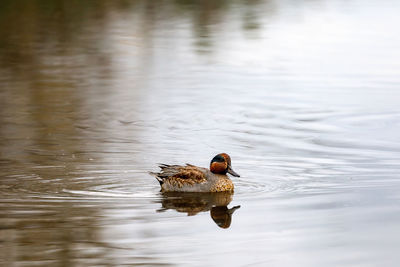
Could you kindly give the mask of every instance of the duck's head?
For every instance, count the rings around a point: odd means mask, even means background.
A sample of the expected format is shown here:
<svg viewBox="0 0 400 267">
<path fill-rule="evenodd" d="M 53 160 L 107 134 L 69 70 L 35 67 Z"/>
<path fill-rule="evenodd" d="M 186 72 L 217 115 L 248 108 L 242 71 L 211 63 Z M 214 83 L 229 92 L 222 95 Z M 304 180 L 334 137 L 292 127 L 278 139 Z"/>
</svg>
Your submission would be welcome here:
<svg viewBox="0 0 400 267">
<path fill-rule="evenodd" d="M 225 153 L 222 153 L 217 155 L 211 160 L 210 166 L 210 170 L 212 173 L 219 174 L 224 174 L 228 173 L 235 177 L 239 177 L 241 176 L 234 171 L 233 170 L 231 166 L 231 160 L 229 155 Z"/>
</svg>

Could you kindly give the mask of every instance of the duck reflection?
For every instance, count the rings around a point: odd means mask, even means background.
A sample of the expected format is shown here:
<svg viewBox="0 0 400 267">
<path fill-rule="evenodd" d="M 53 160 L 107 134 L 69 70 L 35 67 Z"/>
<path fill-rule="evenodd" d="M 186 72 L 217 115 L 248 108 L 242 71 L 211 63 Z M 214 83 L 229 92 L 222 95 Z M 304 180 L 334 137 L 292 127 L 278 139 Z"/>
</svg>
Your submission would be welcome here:
<svg viewBox="0 0 400 267">
<path fill-rule="evenodd" d="M 157 211 L 161 212 L 169 209 L 173 209 L 179 212 L 186 213 L 190 216 L 196 215 L 200 212 L 210 211 L 211 218 L 220 228 L 230 228 L 232 217 L 233 212 L 241 207 L 239 206 L 235 206 L 231 208 L 227 207 L 232 200 L 233 194 L 228 192 L 208 193 L 192 193 L 170 192 L 161 193 L 162 197 L 161 203 L 163 207 Z"/>
</svg>

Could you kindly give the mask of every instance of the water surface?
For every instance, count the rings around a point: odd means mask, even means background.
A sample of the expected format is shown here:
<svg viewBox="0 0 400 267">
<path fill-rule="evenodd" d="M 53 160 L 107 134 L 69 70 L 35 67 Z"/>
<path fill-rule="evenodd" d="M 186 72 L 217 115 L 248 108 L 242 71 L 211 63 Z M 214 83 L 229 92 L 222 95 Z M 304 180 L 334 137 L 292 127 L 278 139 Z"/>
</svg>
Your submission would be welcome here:
<svg viewBox="0 0 400 267">
<path fill-rule="evenodd" d="M 400 232 L 399 164 L 400 156 L 400 34 L 400 4 L 396 1 L 321 1 L 159 1 L 14 1 L 2 0 L 0 7 L 0 263 L 5 266 L 350 266 L 398 266 L 400 259 L 398 252 Z M 233 167 L 242 177 L 233 179 L 236 187 L 234 195 L 160 194 L 158 182 L 147 172 L 157 170 L 157 163 L 189 163 L 206 167 L 213 156 L 221 151 L 231 154 Z"/>
</svg>

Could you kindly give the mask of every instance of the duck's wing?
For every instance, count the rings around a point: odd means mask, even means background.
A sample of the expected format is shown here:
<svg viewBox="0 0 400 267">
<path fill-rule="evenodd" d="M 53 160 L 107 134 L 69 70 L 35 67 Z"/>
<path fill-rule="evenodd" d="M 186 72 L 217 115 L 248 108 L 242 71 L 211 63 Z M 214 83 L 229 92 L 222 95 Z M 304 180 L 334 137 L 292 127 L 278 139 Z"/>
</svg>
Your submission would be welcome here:
<svg viewBox="0 0 400 267">
<path fill-rule="evenodd" d="M 174 165 L 160 164 L 161 171 L 157 173 L 150 173 L 159 181 L 161 185 L 165 182 L 176 185 L 176 186 L 181 187 L 184 185 L 191 185 L 199 183 L 206 181 L 207 176 L 203 168 L 200 168 L 193 165 L 179 166 L 181 165 Z"/>
<path fill-rule="evenodd" d="M 187 163 L 186 162 L 186 166 L 193 167 L 199 168 L 194 165 Z"/>
</svg>

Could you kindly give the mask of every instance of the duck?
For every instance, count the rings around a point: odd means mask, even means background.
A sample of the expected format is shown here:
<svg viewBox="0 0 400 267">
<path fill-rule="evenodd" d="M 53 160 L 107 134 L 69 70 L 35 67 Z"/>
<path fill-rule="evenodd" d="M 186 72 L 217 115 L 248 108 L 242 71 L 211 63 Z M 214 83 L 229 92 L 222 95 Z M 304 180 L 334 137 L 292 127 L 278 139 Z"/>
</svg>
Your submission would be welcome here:
<svg viewBox="0 0 400 267">
<path fill-rule="evenodd" d="M 190 164 L 182 165 L 176 165 L 160 164 L 159 166 L 161 170 L 160 172 L 150 172 L 150 174 L 154 176 L 160 184 L 162 192 L 234 192 L 234 185 L 231 179 L 226 175 L 229 174 L 235 177 L 241 177 L 232 168 L 231 163 L 231 159 L 229 155 L 225 153 L 219 153 L 210 161 L 210 169 L 195 166 Z"/>
</svg>

